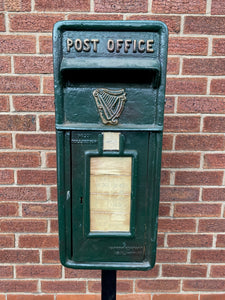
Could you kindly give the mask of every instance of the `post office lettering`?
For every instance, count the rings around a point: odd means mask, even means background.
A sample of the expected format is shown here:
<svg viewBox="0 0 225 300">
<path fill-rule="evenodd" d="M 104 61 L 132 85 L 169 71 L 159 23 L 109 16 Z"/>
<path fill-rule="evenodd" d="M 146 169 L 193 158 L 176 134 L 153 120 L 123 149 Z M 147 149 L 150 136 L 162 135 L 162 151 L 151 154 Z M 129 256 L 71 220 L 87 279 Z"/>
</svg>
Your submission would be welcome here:
<svg viewBox="0 0 225 300">
<path fill-rule="evenodd" d="M 98 39 L 93 38 L 91 39 L 85 39 L 83 40 L 79 38 L 74 39 L 68 38 L 67 38 L 66 42 L 66 46 L 67 52 L 71 52 L 72 50 L 78 52 L 98 52 L 98 48 L 100 43 L 102 42 L 105 50 L 106 48 L 109 53 L 122 53 L 120 54 L 127 53 L 153 53 L 154 51 L 153 47 L 154 41 L 153 39 L 146 40 L 142 39 L 138 40 L 134 39 L 135 40 L 129 39 L 108 39 L 104 46 L 103 42 Z"/>
<path fill-rule="evenodd" d="M 112 53 L 112 52 L 121 53 L 145 53 L 143 52 L 149 53 L 153 53 L 154 51 L 153 47 L 152 49 L 152 44 L 154 44 L 154 40 L 144 40 L 142 39 L 138 40 L 124 39 L 126 40 L 120 39 L 117 40 L 109 39 L 107 45 L 107 50 Z"/>
<path fill-rule="evenodd" d="M 74 40 L 68 38 L 66 42 L 67 46 L 67 52 L 70 52 L 73 47 L 76 51 L 76 52 L 80 52 L 85 51 L 83 52 L 88 52 L 92 50 L 93 52 L 97 52 L 97 48 L 99 41 L 99 39 L 85 39 L 83 40 L 78 38 Z"/>
</svg>

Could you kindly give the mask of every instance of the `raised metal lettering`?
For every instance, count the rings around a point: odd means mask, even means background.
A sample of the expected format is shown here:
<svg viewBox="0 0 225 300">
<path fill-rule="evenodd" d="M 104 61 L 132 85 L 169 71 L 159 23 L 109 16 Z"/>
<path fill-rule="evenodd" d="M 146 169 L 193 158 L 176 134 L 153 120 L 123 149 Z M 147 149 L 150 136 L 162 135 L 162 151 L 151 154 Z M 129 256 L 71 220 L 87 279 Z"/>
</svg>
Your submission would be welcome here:
<svg viewBox="0 0 225 300">
<path fill-rule="evenodd" d="M 152 53 L 155 51 L 152 49 L 152 45 L 154 42 L 154 40 L 147 40 L 146 47 L 146 52 L 148 53 Z"/>
<path fill-rule="evenodd" d="M 97 44 L 99 43 L 99 39 L 92 39 L 91 41 L 93 44 L 93 51 L 96 52 L 97 52 Z"/>
<path fill-rule="evenodd" d="M 81 52 L 83 47 L 82 42 L 80 39 L 76 39 L 74 43 L 74 46 L 77 52 Z"/>
<path fill-rule="evenodd" d="M 139 40 L 138 45 L 138 51 L 141 53 L 145 52 L 145 48 L 140 48 L 142 47 L 140 46 L 145 44 L 145 41 L 143 40 Z"/>
<path fill-rule="evenodd" d="M 110 39 L 111 40 L 108 40 L 107 46 L 107 50 L 110 52 L 114 52 L 115 48 L 115 46 L 114 41 Z"/>
<path fill-rule="evenodd" d="M 68 38 L 67 41 L 67 52 L 70 52 L 70 49 L 73 45 L 73 41 L 72 40 Z"/>
</svg>

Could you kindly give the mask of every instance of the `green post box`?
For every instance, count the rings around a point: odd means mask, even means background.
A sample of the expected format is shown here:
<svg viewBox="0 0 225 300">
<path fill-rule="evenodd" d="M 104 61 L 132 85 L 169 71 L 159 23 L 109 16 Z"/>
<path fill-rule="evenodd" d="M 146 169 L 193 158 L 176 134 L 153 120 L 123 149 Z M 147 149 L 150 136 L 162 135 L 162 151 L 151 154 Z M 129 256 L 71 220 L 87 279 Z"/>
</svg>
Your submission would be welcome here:
<svg viewBox="0 0 225 300">
<path fill-rule="evenodd" d="M 165 24 L 155 21 L 61 21 L 55 25 L 53 34 L 55 103 L 56 115 L 58 193 L 60 256 L 62 264 L 69 268 L 147 270 L 154 266 L 156 251 L 161 161 L 162 138 L 165 94 L 168 33 Z"/>
</svg>

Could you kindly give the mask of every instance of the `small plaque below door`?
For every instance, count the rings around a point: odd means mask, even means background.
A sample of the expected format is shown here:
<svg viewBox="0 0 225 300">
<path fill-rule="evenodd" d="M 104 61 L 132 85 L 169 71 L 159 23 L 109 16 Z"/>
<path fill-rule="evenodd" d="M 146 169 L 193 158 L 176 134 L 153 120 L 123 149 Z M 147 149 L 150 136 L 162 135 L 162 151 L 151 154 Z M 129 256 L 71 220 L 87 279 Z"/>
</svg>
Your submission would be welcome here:
<svg viewBox="0 0 225 300">
<path fill-rule="evenodd" d="M 102 157 L 91 157 L 90 164 L 90 232 L 129 232 L 130 230 L 131 197 L 131 189 L 132 157 L 113 157 L 106 156 Z"/>
</svg>

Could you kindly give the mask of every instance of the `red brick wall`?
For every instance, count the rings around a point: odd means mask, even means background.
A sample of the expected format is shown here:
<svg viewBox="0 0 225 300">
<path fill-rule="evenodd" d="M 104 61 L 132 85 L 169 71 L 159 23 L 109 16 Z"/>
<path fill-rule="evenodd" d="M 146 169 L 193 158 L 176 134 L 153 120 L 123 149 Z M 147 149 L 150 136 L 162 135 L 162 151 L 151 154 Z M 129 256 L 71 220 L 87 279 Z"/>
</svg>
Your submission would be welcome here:
<svg viewBox="0 0 225 300">
<path fill-rule="evenodd" d="M 2 0 L 0 5 L 0 185 L 0 300 L 93 300 L 100 299 L 100 272 L 63 269 L 59 263 L 58 256 L 54 115 L 54 106 L 51 31 L 54 23 L 59 20 L 69 19 L 140 20 L 162 20 L 167 24 L 170 31 L 164 143 L 164 149 L 162 161 L 162 180 L 157 263 L 153 270 L 146 272 L 118 272 L 118 300 L 225 300 L 225 225 L 224 210 L 225 190 L 224 185 L 225 149 L 225 5 L 223 0 L 65 0 Z"/>
</svg>

